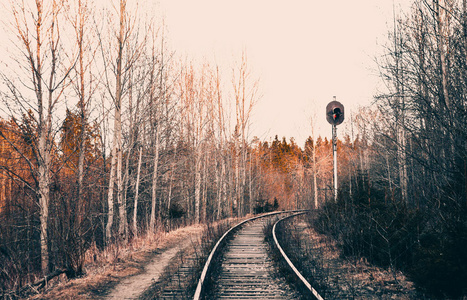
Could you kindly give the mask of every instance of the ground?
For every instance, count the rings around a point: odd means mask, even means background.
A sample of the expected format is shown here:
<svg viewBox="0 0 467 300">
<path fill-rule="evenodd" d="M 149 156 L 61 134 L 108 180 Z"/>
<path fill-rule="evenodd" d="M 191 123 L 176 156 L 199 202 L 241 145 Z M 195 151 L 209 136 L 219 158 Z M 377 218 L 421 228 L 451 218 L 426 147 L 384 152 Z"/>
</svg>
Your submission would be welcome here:
<svg viewBox="0 0 467 300">
<path fill-rule="evenodd" d="M 423 295 L 416 290 L 414 284 L 401 272 L 397 270 L 381 268 L 370 264 L 363 258 L 344 256 L 335 241 L 329 237 L 318 233 L 299 217 L 288 227 L 287 237 L 299 242 L 292 243 L 291 249 L 284 249 L 287 253 L 294 257 L 293 261 L 299 265 L 299 269 L 303 268 L 312 272 L 304 275 L 323 297 L 329 299 L 424 299 Z"/>
<path fill-rule="evenodd" d="M 167 233 L 160 233 L 156 235 L 133 240 L 130 244 L 123 248 L 114 246 L 103 252 L 91 248 L 87 253 L 86 275 L 81 278 L 69 280 L 63 275 L 51 282 L 44 292 L 30 298 L 32 299 L 132 299 L 141 295 L 156 282 L 162 280 L 161 275 L 168 265 L 174 263 L 176 255 L 182 250 L 199 244 L 199 240 L 206 228 L 200 224 L 186 227 Z M 417 298 L 417 294 L 411 282 L 406 279 L 400 272 L 380 269 L 370 265 L 365 260 L 351 260 L 343 259 L 339 250 L 331 239 L 317 233 L 302 221 L 295 225 L 301 240 L 301 246 L 307 248 L 310 253 L 302 257 L 314 257 L 313 268 L 321 274 L 321 281 L 320 285 L 326 289 L 322 291 L 329 296 L 335 294 L 336 298 L 343 298 L 343 296 L 356 296 L 362 299 L 410 299 Z M 231 225 L 239 221 L 235 220 Z"/>
<path fill-rule="evenodd" d="M 32 299 L 122 299 L 136 296 L 150 286 L 160 275 L 171 259 L 181 248 L 189 246 L 195 239 L 201 235 L 205 227 L 200 225 L 192 225 L 167 233 L 160 233 L 151 237 L 143 237 L 134 241 L 125 248 L 113 247 L 104 252 L 89 250 L 87 259 L 86 276 L 68 281 L 64 274 L 51 282 L 45 292 L 31 297 Z"/>
</svg>

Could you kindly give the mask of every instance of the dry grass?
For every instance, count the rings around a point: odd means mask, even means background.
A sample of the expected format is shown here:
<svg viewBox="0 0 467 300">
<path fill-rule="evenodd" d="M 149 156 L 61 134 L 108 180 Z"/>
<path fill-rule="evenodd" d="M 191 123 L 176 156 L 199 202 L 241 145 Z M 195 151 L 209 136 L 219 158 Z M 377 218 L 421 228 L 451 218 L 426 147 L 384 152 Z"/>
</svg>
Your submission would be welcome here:
<svg viewBox="0 0 467 300">
<path fill-rule="evenodd" d="M 175 230 L 168 233 L 162 232 L 158 232 L 154 234 L 148 234 L 134 239 L 126 245 L 121 245 L 115 244 L 108 247 L 103 251 L 100 251 L 94 246 L 89 249 L 86 254 L 85 270 L 86 274 L 84 277 L 71 280 L 68 280 L 64 274 L 60 276 L 49 283 L 44 292 L 31 297 L 31 299 L 95 299 L 103 296 L 121 280 L 129 276 L 135 275 L 140 273 L 144 270 L 144 266 L 157 254 L 175 245 L 179 242 L 188 237 L 199 234 L 204 230 L 205 226 L 201 225 L 194 225 Z"/>
<path fill-rule="evenodd" d="M 341 291 L 345 291 L 353 297 L 360 299 L 412 299 L 418 296 L 414 286 L 413 282 L 409 281 L 402 272 L 390 269 L 379 268 L 369 263 L 366 259 L 352 257 L 344 258 L 336 242 L 327 236 L 318 233 L 312 228 L 308 227 L 306 223 L 297 223 L 297 227 L 305 229 L 299 234 L 304 241 L 313 241 L 311 246 L 312 252 L 319 253 L 318 257 L 321 261 L 321 265 L 324 270 L 328 269 L 325 285 L 333 285 Z"/>
<path fill-rule="evenodd" d="M 127 245 L 115 244 L 108 246 L 105 250 L 101 251 L 94 245 L 90 247 L 86 253 L 85 264 L 85 269 L 86 275 L 82 277 L 70 280 L 63 274 L 49 282 L 47 286 L 39 293 L 29 298 L 34 300 L 45 299 L 102 299 L 114 287 L 122 280 L 128 277 L 142 273 L 145 267 L 156 255 L 188 238 L 200 235 L 207 229 L 206 225 L 193 225 L 174 230 L 169 232 L 162 231 L 151 234 L 145 234 L 131 240 Z M 245 218 L 228 218 L 219 222 L 230 224 L 236 224 Z M 216 226 L 217 221 L 210 226 Z"/>
</svg>

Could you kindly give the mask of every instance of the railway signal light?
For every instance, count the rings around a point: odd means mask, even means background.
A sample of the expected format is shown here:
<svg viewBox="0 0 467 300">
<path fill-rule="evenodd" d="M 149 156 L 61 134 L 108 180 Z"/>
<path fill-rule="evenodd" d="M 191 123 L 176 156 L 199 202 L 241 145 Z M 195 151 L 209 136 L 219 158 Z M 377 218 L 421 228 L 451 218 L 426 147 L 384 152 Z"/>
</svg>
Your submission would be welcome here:
<svg viewBox="0 0 467 300">
<path fill-rule="evenodd" d="M 340 125 L 344 120 L 344 106 L 339 102 L 334 100 L 327 105 L 326 109 L 326 113 L 327 121 L 332 125 Z"/>
</svg>

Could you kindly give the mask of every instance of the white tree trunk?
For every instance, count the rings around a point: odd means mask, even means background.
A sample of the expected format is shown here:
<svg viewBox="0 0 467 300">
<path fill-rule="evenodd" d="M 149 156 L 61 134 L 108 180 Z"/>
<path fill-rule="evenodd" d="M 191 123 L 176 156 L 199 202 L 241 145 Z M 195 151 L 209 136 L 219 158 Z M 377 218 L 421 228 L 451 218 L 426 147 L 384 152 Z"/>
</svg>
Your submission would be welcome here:
<svg viewBox="0 0 467 300">
<path fill-rule="evenodd" d="M 86 67 L 84 62 L 86 53 L 85 36 L 85 25 L 86 14 L 84 8 L 87 4 L 85 0 L 84 3 L 80 0 L 78 3 L 78 23 L 75 28 L 77 34 L 76 38 L 76 42 L 78 45 L 78 54 L 77 75 L 78 76 L 76 86 L 79 91 L 79 102 L 78 104 L 80 116 L 80 128 L 81 130 L 79 138 L 79 148 L 77 183 L 78 196 L 77 203 L 77 212 L 78 225 L 80 229 L 84 211 L 83 186 L 84 168 L 86 137 L 86 131 L 87 115 L 86 106 L 87 106 L 85 86 L 86 82 Z"/>
<path fill-rule="evenodd" d="M 241 204 L 240 195 L 240 177 L 239 179 L 240 174 L 239 169 L 240 165 L 238 153 L 238 146 L 234 146 L 236 150 L 234 155 L 235 163 L 234 168 L 235 166 L 235 195 L 233 205 L 233 209 L 236 210 L 236 216 L 240 218 L 240 202 Z"/>
<path fill-rule="evenodd" d="M 142 159 L 142 147 L 140 147 L 139 152 L 138 160 L 137 175 L 135 187 L 134 207 L 133 216 L 133 233 L 136 238 L 137 236 L 138 231 L 137 228 L 137 216 L 138 206 L 139 190 L 140 178 Z"/>
<path fill-rule="evenodd" d="M 169 183 L 169 187 L 167 205 L 167 210 L 169 217 L 169 221 L 170 219 L 170 212 L 172 195 L 173 183 L 173 179 L 175 167 L 176 152 L 174 155 L 174 156 L 170 172 Z"/>
<path fill-rule="evenodd" d="M 158 172 L 159 154 L 160 138 L 159 129 L 159 125 L 156 125 L 154 152 L 153 167 L 152 185 L 151 202 L 150 229 L 151 233 L 155 231 L 156 212 L 157 196 L 157 186 Z"/>
<path fill-rule="evenodd" d="M 199 149 L 195 150 L 197 151 L 195 161 L 195 213 L 195 223 L 199 225 L 200 219 L 200 203 L 201 183 L 201 154 Z"/>
<path fill-rule="evenodd" d="M 225 166 L 222 160 L 221 163 L 221 170 L 219 173 L 219 168 L 216 168 L 217 191 L 217 214 L 216 219 L 218 220 L 221 218 L 222 214 L 222 205 L 223 185 L 223 178 L 225 171 Z"/>
<path fill-rule="evenodd" d="M 398 150 L 398 154 L 399 174 L 401 194 L 401 200 L 406 204 L 408 200 L 408 179 L 407 168 L 406 149 L 406 145 L 405 128 L 403 128 L 403 124 L 399 125 L 397 129 L 398 142 L 397 140 Z M 403 122 L 404 117 L 403 116 L 404 112 L 401 112 L 401 118 L 402 118 L 401 122 Z"/>
<path fill-rule="evenodd" d="M 252 176 L 252 162 L 251 153 L 250 151 L 249 168 L 249 213 L 252 214 L 253 214 L 253 197 Z"/>
<path fill-rule="evenodd" d="M 122 204 L 120 207 L 120 212 L 121 218 L 125 222 L 120 222 L 119 231 L 120 237 L 121 235 L 124 239 L 127 243 L 128 236 L 128 232 L 127 205 L 127 193 L 130 183 L 129 169 L 130 167 L 130 157 L 133 153 L 132 150 L 132 146 L 130 146 L 126 155 L 125 164 L 125 169 L 123 179 L 123 189 Z M 130 130 L 131 134 L 130 141 L 130 145 L 133 145 L 133 140 L 132 127 L 130 124 Z"/>
<path fill-rule="evenodd" d="M 114 133 L 114 140 L 112 150 L 111 166 L 109 179 L 108 196 L 108 208 L 106 230 L 106 243 L 110 243 L 112 236 L 112 229 L 114 218 L 114 202 L 113 198 L 114 194 L 114 188 L 116 179 L 115 176 L 116 171 L 117 153 L 117 145 L 115 141 L 116 139 L 116 133 Z M 116 126 L 114 123 L 114 127 Z"/>
<path fill-rule="evenodd" d="M 222 203 L 227 204 L 227 191 L 226 164 L 227 163 L 225 157 L 223 157 L 222 160 L 222 164 L 221 179 L 222 183 L 221 194 L 221 200 L 219 203 L 219 220 L 222 216 Z"/>
<path fill-rule="evenodd" d="M 207 171 L 207 163 L 208 155 L 204 155 L 204 163 L 202 167 L 203 168 L 202 185 L 202 195 L 200 204 L 202 207 L 203 214 L 202 217 L 204 222 L 206 223 L 208 218 L 207 217 L 208 202 L 207 199 L 207 182 L 208 178 Z"/>
<path fill-rule="evenodd" d="M 38 156 L 40 157 L 39 161 L 38 172 L 40 217 L 40 234 L 41 256 L 41 268 L 44 275 L 48 273 L 49 267 L 48 235 L 49 202 L 50 196 L 49 190 L 50 182 L 50 177 L 49 173 L 50 165 L 50 155 L 47 150 L 47 128 L 43 125 L 45 127 L 39 128 L 39 135 Z"/>
<path fill-rule="evenodd" d="M 312 153 L 313 173 L 313 179 L 314 199 L 314 208 L 317 209 L 319 208 L 318 195 L 317 175 L 318 171 L 317 169 L 316 152 L 316 144 L 314 140 L 313 141 Z"/>
<path fill-rule="evenodd" d="M 241 191 L 241 195 L 242 207 L 241 216 L 245 215 L 246 213 L 246 206 L 244 194 L 245 194 L 247 171 L 246 170 L 246 154 L 247 156 L 246 149 L 246 137 L 244 132 L 242 135 L 243 142 L 242 143 L 242 174 Z"/>
<path fill-rule="evenodd" d="M 127 220 L 126 207 L 126 201 L 123 196 L 124 196 L 124 191 L 123 172 L 122 167 L 123 169 L 123 162 L 122 139 L 122 134 L 121 121 L 120 119 L 118 130 L 119 140 L 118 138 L 117 161 L 117 172 L 116 176 L 117 182 L 116 180 L 117 186 L 117 196 L 119 212 L 119 229 L 118 231 L 120 239 L 126 240 L 126 231 L 128 224 Z"/>
<path fill-rule="evenodd" d="M 117 202 L 119 205 L 120 220 L 119 233 L 122 234 L 121 227 L 126 225 L 126 219 L 124 211 L 122 211 L 123 205 L 123 192 L 122 169 L 122 127 L 121 120 L 122 98 L 122 79 L 123 75 L 122 64 L 123 57 L 125 20 L 126 15 L 125 11 L 126 7 L 126 1 L 120 0 L 120 17 L 119 34 L 117 38 L 117 59 L 116 57 L 117 66 L 115 75 L 116 82 L 114 103 L 115 107 L 114 136 L 112 154 L 112 160 L 109 183 L 108 206 L 108 222 L 106 228 L 106 233 L 107 241 L 110 242 L 111 236 L 111 230 L 114 216 L 113 207 L 113 189 L 115 183 L 117 187 Z"/>
</svg>

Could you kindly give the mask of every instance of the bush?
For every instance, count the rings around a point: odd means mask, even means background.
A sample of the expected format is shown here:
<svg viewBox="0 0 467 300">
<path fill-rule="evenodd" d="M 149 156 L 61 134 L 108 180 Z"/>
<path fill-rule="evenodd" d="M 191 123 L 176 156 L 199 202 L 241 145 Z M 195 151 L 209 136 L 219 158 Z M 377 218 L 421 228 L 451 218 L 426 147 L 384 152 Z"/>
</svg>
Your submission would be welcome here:
<svg viewBox="0 0 467 300">
<path fill-rule="evenodd" d="M 322 233 L 330 235 L 337 241 L 343 251 L 344 255 L 350 256 L 365 257 L 372 263 L 379 266 L 395 268 L 403 271 L 422 289 L 428 292 L 435 297 L 444 297 L 459 298 L 467 292 L 467 210 L 465 206 L 447 205 L 438 199 L 432 202 L 439 205 L 429 205 L 419 208 L 409 208 L 404 203 L 396 202 L 386 202 L 383 192 L 367 185 L 364 177 L 360 177 L 357 189 L 352 198 L 340 193 L 337 203 L 330 202 L 324 205 L 319 216 L 314 223 L 315 228 Z"/>
</svg>

